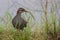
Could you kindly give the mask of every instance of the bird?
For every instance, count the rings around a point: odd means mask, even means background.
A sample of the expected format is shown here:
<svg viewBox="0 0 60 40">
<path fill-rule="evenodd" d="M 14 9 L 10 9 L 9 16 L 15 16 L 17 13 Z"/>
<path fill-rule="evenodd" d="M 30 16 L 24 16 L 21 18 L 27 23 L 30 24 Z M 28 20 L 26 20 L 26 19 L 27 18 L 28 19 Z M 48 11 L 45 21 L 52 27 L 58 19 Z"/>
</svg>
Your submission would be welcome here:
<svg viewBox="0 0 60 40">
<path fill-rule="evenodd" d="M 18 8 L 17 13 L 16 11 L 16 15 L 12 20 L 13 27 L 20 30 L 24 30 L 24 27 L 28 26 L 27 25 L 27 21 L 22 18 L 21 15 L 23 12 L 28 12 L 23 8 Z"/>
</svg>

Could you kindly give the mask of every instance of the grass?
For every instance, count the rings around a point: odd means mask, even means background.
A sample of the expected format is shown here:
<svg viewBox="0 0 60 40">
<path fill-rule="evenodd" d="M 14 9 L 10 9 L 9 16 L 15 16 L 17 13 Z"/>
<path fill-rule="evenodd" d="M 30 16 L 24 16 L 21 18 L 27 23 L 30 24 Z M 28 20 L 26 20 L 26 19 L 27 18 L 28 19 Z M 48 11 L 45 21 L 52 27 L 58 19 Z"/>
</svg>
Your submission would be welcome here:
<svg viewBox="0 0 60 40">
<path fill-rule="evenodd" d="M 36 26 L 35 31 L 33 31 L 31 30 L 31 27 L 29 27 L 29 25 L 31 23 L 27 24 L 27 27 L 23 30 L 23 32 L 13 28 L 12 23 L 11 23 L 12 18 L 11 15 L 7 12 L 7 14 L 4 17 L 5 22 L 6 22 L 5 25 L 3 24 L 2 23 L 0 24 L 0 40 L 40 40 L 43 39 L 43 36 L 42 35 L 44 35 L 44 34 L 40 33 L 40 31 L 39 31 L 40 29 L 38 29 L 37 25 L 35 25 Z M 7 18 L 8 20 L 6 20 Z M 9 21 L 8 23 L 7 21 Z M 11 18 L 9 19 L 9 18 Z M 2 21 L 1 21 L 2 22 Z M 42 34 L 42 35 L 41 35 Z M 40 38 L 41 37 L 41 38 Z"/>
<path fill-rule="evenodd" d="M 44 16 L 41 16 L 41 22 L 44 19 L 43 23 L 41 23 L 41 25 L 39 26 L 35 23 L 34 26 L 30 27 L 30 24 L 32 24 L 30 23 L 31 22 L 31 19 L 29 19 L 29 23 L 28 23 L 26 28 L 25 27 L 23 31 L 17 30 L 17 29 L 13 28 L 12 23 L 11 24 L 12 16 L 10 15 L 9 11 L 6 12 L 6 15 L 2 19 L 4 19 L 4 20 L 2 20 L 0 19 L 1 22 L 0 22 L 0 40 L 46 40 L 46 36 L 48 35 L 46 34 L 46 22 L 48 23 L 48 32 L 49 32 L 48 36 L 50 37 L 50 40 L 52 40 L 53 39 L 54 31 L 58 34 L 58 36 L 60 36 L 60 25 L 59 25 L 60 21 L 56 20 L 56 15 L 54 15 L 54 11 L 51 10 L 51 13 L 50 16 L 47 17 L 48 22 L 47 21 L 45 22 L 45 17 Z M 32 27 L 34 28 L 33 31 L 31 30 L 32 29 Z M 55 27 L 56 31 L 54 30 L 54 27 Z M 59 22 L 57 26 L 57 22 Z M 4 22 L 4 24 L 2 22 Z"/>
</svg>

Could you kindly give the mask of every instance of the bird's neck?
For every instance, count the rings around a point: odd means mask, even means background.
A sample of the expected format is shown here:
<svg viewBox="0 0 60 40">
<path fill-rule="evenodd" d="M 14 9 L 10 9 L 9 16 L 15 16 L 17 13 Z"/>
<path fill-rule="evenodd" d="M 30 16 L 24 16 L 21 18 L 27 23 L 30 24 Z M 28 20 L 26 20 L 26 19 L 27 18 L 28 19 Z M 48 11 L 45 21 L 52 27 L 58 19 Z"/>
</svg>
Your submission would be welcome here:
<svg viewBox="0 0 60 40">
<path fill-rule="evenodd" d="M 17 16 L 21 17 L 21 13 L 19 13 L 15 16 Z"/>
<path fill-rule="evenodd" d="M 17 13 L 17 15 L 21 15 L 23 13 Z"/>
</svg>

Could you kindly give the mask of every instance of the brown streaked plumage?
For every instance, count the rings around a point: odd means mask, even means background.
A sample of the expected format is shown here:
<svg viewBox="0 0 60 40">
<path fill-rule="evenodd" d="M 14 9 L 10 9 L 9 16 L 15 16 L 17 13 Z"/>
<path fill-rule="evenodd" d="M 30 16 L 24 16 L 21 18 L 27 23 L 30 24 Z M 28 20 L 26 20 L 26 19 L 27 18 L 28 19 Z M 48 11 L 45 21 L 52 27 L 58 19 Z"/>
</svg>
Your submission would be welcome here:
<svg viewBox="0 0 60 40">
<path fill-rule="evenodd" d="M 20 30 L 21 30 L 25 29 L 23 28 L 27 26 L 27 21 L 24 20 L 21 16 L 21 14 L 24 12 L 28 12 L 23 8 L 19 8 L 17 11 L 17 12 L 16 16 L 12 19 L 12 23 L 14 27 Z"/>
</svg>

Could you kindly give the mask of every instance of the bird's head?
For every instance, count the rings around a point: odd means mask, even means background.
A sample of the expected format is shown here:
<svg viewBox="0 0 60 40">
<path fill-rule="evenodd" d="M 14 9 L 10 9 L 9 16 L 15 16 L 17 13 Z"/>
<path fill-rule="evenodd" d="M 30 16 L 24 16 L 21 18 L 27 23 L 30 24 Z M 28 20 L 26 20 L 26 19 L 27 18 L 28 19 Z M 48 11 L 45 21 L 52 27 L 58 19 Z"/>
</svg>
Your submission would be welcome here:
<svg viewBox="0 0 60 40">
<path fill-rule="evenodd" d="M 19 8 L 17 11 L 17 14 L 21 13 L 20 14 L 24 12 L 28 12 L 23 8 Z"/>
<path fill-rule="evenodd" d="M 23 14 L 21 13 L 26 12 L 30 13 L 34 20 L 35 20 L 34 16 L 32 15 L 30 11 L 27 11 L 23 8 L 18 8 L 17 13 L 18 14 Z"/>
</svg>

